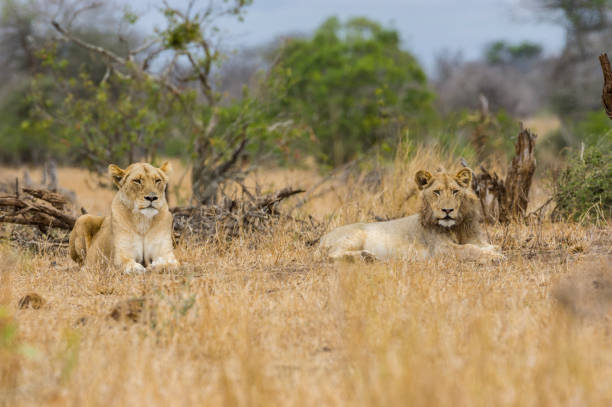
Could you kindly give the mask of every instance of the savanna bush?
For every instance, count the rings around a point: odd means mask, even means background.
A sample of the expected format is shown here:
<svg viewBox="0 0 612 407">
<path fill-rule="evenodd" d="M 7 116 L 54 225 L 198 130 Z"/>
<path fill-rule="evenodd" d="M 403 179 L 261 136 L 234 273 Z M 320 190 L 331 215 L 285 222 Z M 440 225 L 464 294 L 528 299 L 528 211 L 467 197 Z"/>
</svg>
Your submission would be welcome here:
<svg viewBox="0 0 612 407">
<path fill-rule="evenodd" d="M 585 148 L 581 158 L 579 154 L 568 161 L 567 167 L 561 172 L 556 181 L 554 198 L 557 203 L 553 215 L 556 219 L 571 219 L 577 221 L 589 221 L 596 222 L 610 219 L 612 214 L 612 144 L 610 140 Z"/>
</svg>

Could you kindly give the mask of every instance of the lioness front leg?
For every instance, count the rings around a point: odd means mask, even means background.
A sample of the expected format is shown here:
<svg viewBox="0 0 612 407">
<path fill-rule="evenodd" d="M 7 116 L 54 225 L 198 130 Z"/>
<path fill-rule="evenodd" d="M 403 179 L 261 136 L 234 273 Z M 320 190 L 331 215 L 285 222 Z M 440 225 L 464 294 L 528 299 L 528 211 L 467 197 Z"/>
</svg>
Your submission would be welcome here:
<svg viewBox="0 0 612 407">
<path fill-rule="evenodd" d="M 114 238 L 113 259 L 114 266 L 126 274 L 139 273 L 144 273 L 147 269 L 139 262 L 144 262 L 142 254 L 142 250 L 140 247 L 142 243 L 137 239 L 126 234 L 116 233 Z"/>
<path fill-rule="evenodd" d="M 147 240 L 145 244 L 145 254 L 147 258 L 148 265 L 147 269 L 154 272 L 169 271 L 173 271 L 178 268 L 179 264 L 174 254 L 172 241 L 169 234 L 160 234 L 157 237 Z"/>
</svg>

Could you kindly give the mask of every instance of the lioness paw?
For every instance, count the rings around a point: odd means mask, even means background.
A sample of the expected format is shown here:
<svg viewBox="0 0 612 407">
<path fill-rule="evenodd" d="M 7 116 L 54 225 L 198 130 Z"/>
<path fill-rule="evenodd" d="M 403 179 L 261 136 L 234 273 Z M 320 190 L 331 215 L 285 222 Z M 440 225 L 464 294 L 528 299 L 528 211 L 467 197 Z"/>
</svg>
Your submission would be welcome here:
<svg viewBox="0 0 612 407">
<path fill-rule="evenodd" d="M 153 260 L 149 267 L 151 271 L 160 272 L 166 270 L 176 270 L 179 265 L 178 261 L 173 257 L 159 257 Z"/>
<path fill-rule="evenodd" d="M 140 264 L 135 262 L 132 262 L 125 267 L 124 272 L 126 274 L 131 274 L 136 273 L 140 274 L 146 272 L 146 268 Z"/>
</svg>

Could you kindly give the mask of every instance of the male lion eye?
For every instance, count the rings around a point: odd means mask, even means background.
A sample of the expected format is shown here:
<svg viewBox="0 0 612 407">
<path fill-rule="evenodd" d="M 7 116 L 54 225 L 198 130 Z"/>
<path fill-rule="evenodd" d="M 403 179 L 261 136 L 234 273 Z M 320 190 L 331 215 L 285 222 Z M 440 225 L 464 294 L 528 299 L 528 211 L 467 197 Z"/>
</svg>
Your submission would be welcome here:
<svg viewBox="0 0 612 407">
<path fill-rule="evenodd" d="M 439 196 L 441 191 L 439 190 L 435 190 L 433 191 L 435 195 Z"/>
<path fill-rule="evenodd" d="M 456 195 L 459 191 L 460 190 L 452 190 L 453 195 Z"/>
</svg>

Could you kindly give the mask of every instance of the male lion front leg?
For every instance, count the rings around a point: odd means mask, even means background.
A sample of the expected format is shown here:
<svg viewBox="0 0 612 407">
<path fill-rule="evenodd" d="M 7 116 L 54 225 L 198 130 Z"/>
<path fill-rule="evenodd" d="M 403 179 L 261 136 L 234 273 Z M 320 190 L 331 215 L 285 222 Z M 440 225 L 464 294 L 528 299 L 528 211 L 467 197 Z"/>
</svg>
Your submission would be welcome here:
<svg viewBox="0 0 612 407">
<path fill-rule="evenodd" d="M 334 254 L 330 254 L 329 257 L 333 260 L 342 260 L 350 262 L 361 261 L 368 263 L 375 262 L 377 260 L 376 256 L 372 253 L 366 250 L 350 250 Z"/>
<path fill-rule="evenodd" d="M 465 261 L 476 261 L 481 263 L 494 260 L 503 260 L 505 257 L 494 245 L 480 246 L 468 243 L 469 244 L 453 244 L 453 249 L 457 259 Z"/>
</svg>

